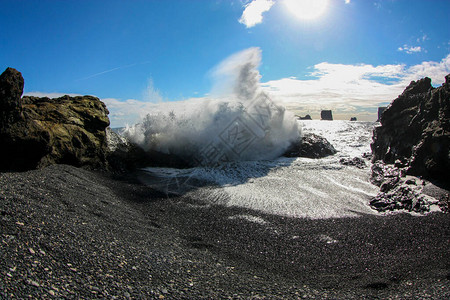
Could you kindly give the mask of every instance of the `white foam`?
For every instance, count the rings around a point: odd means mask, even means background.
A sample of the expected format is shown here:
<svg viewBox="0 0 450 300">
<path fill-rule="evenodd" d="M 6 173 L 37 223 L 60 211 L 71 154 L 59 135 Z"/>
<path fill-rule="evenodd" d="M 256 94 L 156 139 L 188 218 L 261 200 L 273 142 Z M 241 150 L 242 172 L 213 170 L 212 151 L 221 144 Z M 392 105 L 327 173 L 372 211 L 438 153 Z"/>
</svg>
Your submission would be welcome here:
<svg viewBox="0 0 450 300">
<path fill-rule="evenodd" d="M 338 120 L 334 121 L 308 120 L 300 120 L 299 123 L 304 133 L 314 133 L 324 137 L 335 147 L 338 152 L 337 156 L 346 157 L 351 157 L 351 158 L 360 156 L 364 153 L 371 152 L 370 146 L 372 135 L 372 130 L 375 124 L 374 122 L 354 122 Z"/>
<path fill-rule="evenodd" d="M 212 165 L 220 161 L 235 161 L 273 159 L 281 155 L 290 144 L 300 136 L 299 127 L 293 115 L 260 88 L 258 68 L 261 60 L 261 51 L 257 48 L 251 48 L 233 55 L 217 66 L 213 73 L 216 79 L 216 83 L 214 88 L 215 96 L 210 98 L 192 99 L 179 102 L 162 103 L 151 112 L 138 124 L 126 128 L 124 133 L 131 141 L 140 145 L 146 150 L 151 149 L 180 156 L 197 162 L 202 165 Z"/>
<path fill-rule="evenodd" d="M 149 168 L 148 171 L 159 173 L 163 177 L 178 178 L 180 182 L 186 182 L 186 185 L 172 185 L 159 188 L 164 189 L 174 189 L 185 188 L 181 191 L 184 196 L 202 200 L 209 204 L 242 207 L 256 210 L 266 213 L 294 217 L 317 218 L 348 217 L 377 213 L 368 204 L 370 198 L 378 193 L 378 188 L 369 182 L 369 168 L 363 169 L 342 166 L 339 162 L 340 157 L 348 155 L 345 149 L 355 150 L 339 143 L 348 143 L 349 141 L 335 138 L 335 147 L 343 149 L 342 154 L 320 159 L 296 158 L 286 158 L 282 157 L 274 160 L 234 162 L 225 163 L 215 167 L 200 167 L 184 170 Z M 344 125 L 339 128 L 349 128 L 349 135 L 356 139 L 358 134 L 365 131 L 371 132 L 371 128 L 365 124 L 347 126 L 343 121 Z M 325 125 L 338 128 L 333 122 L 317 122 L 325 131 L 332 132 Z M 194 182 L 203 184 L 185 187 Z"/>
</svg>

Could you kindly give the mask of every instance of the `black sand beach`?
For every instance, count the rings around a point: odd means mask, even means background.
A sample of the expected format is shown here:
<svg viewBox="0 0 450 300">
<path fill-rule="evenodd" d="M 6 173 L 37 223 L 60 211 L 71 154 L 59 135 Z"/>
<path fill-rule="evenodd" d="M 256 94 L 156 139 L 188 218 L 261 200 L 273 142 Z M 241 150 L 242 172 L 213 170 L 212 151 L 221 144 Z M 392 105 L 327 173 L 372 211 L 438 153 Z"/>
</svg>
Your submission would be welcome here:
<svg viewBox="0 0 450 300">
<path fill-rule="evenodd" d="M 358 218 L 314 220 L 288 218 L 242 209 L 205 205 L 196 199 L 169 198 L 139 183 L 134 175 L 120 178 L 64 165 L 54 165 L 41 170 L 18 173 L 0 173 L 0 224 L 1 228 L 0 267 L 0 299 L 40 298 L 173 299 L 219 299 L 223 298 L 264 299 L 361 299 L 450 299 L 450 214 L 435 213 L 422 217 L 400 214 L 382 217 L 364 215 Z M 242 215 L 261 217 L 268 223 L 261 224 L 247 220 Z"/>
</svg>

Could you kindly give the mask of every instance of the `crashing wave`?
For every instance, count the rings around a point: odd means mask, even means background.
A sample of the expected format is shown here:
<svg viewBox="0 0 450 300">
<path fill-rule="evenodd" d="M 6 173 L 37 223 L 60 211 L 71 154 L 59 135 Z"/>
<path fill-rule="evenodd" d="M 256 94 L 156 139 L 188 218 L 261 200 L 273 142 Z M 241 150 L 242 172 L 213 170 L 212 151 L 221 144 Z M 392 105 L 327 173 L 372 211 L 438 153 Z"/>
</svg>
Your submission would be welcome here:
<svg viewBox="0 0 450 300">
<path fill-rule="evenodd" d="M 259 48 L 250 48 L 230 56 L 216 67 L 213 73 L 217 79 L 213 90 L 218 96 L 211 98 L 200 98 L 177 102 L 168 102 L 160 104 L 156 110 L 148 114 L 140 123 L 126 128 L 123 135 L 146 150 L 154 150 L 169 154 L 173 154 L 193 162 L 199 165 L 213 165 L 219 162 L 229 161 L 266 160 L 275 158 L 281 155 L 291 143 L 299 138 L 300 131 L 293 115 L 287 112 L 283 106 L 278 103 L 260 88 L 260 75 L 258 70 L 261 60 L 261 52 Z"/>
</svg>

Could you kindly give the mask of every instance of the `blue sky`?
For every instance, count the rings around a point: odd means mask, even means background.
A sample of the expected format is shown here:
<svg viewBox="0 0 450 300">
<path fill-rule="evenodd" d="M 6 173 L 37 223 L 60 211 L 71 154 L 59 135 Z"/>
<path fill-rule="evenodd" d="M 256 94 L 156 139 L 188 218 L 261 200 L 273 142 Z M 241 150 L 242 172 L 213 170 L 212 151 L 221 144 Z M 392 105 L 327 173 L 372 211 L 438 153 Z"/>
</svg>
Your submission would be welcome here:
<svg viewBox="0 0 450 300">
<path fill-rule="evenodd" d="M 440 85 L 450 70 L 450 0 L 325 0 L 322 14 L 312 19 L 302 19 L 303 10 L 287 5 L 288 0 L 218 1 L 211 0 L 141 1 L 0 0 L 0 70 L 13 67 L 21 71 L 25 79 L 25 93 L 38 95 L 87 94 L 95 95 L 105 101 L 110 109 L 112 124 L 116 126 L 135 121 L 140 111 L 159 101 L 175 101 L 207 96 L 212 86 L 211 70 L 229 55 L 251 47 L 258 47 L 262 50 L 261 81 L 262 87 L 283 101 L 288 108 L 299 114 L 319 115 L 321 109 L 332 108 L 336 116 L 345 119 L 352 115 L 365 119 L 375 119 L 376 106 L 388 103 L 398 95 L 410 81 L 429 75 L 435 85 Z"/>
</svg>

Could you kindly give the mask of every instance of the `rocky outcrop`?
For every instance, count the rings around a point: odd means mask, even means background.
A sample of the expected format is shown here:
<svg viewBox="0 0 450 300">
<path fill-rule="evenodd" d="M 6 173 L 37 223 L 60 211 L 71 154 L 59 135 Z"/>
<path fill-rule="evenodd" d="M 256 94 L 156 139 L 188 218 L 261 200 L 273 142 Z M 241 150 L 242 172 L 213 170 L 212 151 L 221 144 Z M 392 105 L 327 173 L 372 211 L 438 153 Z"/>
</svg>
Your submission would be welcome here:
<svg viewBox="0 0 450 300">
<path fill-rule="evenodd" d="M 357 117 L 352 117 L 351 116 L 350 121 L 357 121 Z"/>
<path fill-rule="evenodd" d="M 330 110 L 322 110 L 321 113 L 321 120 L 328 120 L 332 121 L 333 119 L 332 115 L 332 111 Z"/>
<path fill-rule="evenodd" d="M 432 88 L 430 78 L 425 78 L 410 84 L 400 96 L 391 103 L 381 115 L 380 126 L 374 129 L 372 148 L 373 158 L 371 181 L 380 187 L 380 193 L 370 202 L 371 206 L 380 211 L 399 209 L 406 209 L 421 212 L 430 210 L 430 206 L 438 201 L 443 202 L 449 198 L 450 176 L 450 75 L 447 75 L 445 84 L 438 88 Z M 422 191 L 431 185 L 436 192 L 431 197 Z"/>
<path fill-rule="evenodd" d="M 445 184 L 450 184 L 450 75 L 447 75 L 445 84 L 438 88 L 432 88 L 430 78 L 425 78 L 410 84 L 401 95 L 388 106 L 381 116 L 381 126 L 375 128 L 371 146 L 373 154 L 373 161 L 380 160 L 385 163 L 392 164 L 398 160 L 406 164 L 406 174 L 420 176 L 425 178 L 439 181 Z"/>
<path fill-rule="evenodd" d="M 309 133 L 304 135 L 301 140 L 296 143 L 293 143 L 286 151 L 283 156 L 288 157 L 297 157 L 318 158 L 322 158 L 337 153 L 334 147 L 324 138 L 313 133 Z"/>
<path fill-rule="evenodd" d="M 0 77 L 0 143 L 2 147 L 2 153 L 0 157 L 0 169 L 7 170 L 26 170 L 44 167 L 53 164 L 68 164 L 80 167 L 97 168 L 105 168 L 107 164 L 106 159 L 107 144 L 105 130 L 109 124 L 108 111 L 104 103 L 95 97 L 89 96 L 70 97 L 66 96 L 54 99 L 25 96 L 21 99 L 24 83 L 21 73 L 9 67 Z"/>
<path fill-rule="evenodd" d="M 308 114 L 303 117 L 301 116 L 298 117 L 299 120 L 312 120 L 311 116 Z"/>
<path fill-rule="evenodd" d="M 406 166 L 399 161 L 392 165 L 387 165 L 380 161 L 373 163 L 371 182 L 381 187 L 380 191 L 375 197 L 371 199 L 370 204 L 373 208 L 380 211 L 405 210 L 419 212 L 426 212 L 430 211 L 432 205 L 440 205 L 439 202 L 445 200 L 448 195 L 447 191 L 436 186 L 426 180 L 418 178 L 414 176 L 406 175 Z"/>
</svg>

